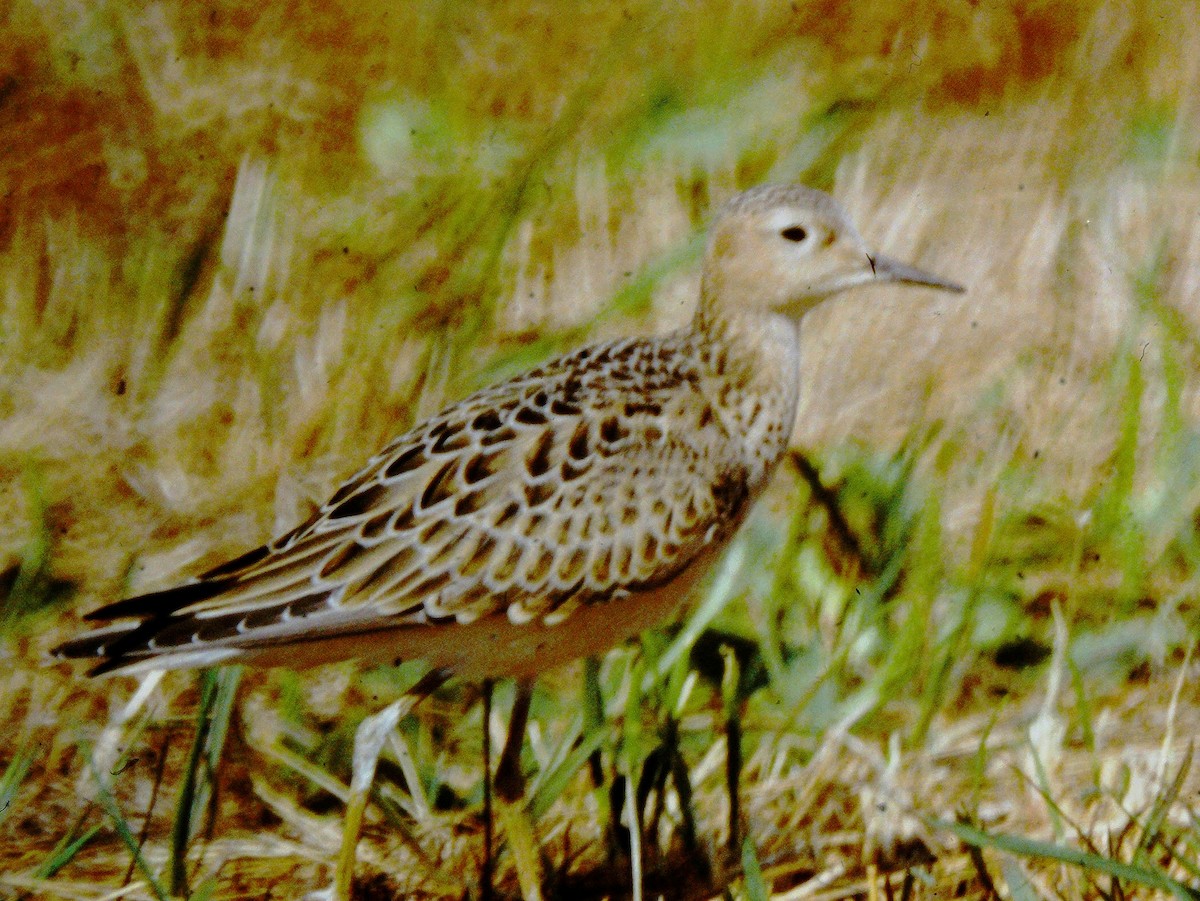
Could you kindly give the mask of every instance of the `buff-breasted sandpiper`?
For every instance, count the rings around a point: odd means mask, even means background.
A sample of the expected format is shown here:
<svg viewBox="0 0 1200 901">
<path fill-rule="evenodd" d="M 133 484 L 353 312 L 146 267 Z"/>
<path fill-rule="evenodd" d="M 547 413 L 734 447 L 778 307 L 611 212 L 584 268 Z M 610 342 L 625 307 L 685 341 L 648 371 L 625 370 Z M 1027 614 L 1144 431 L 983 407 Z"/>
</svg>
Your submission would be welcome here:
<svg viewBox="0 0 1200 901">
<path fill-rule="evenodd" d="M 794 424 L 800 388 L 799 321 L 820 302 L 851 287 L 901 282 L 960 292 L 956 284 L 870 251 L 842 207 L 827 194 L 800 186 L 761 186 L 734 197 L 714 218 L 707 241 L 698 309 L 689 327 L 656 337 L 629 338 L 589 345 L 457 402 L 398 437 L 339 488 L 311 519 L 285 534 L 182 585 L 95 609 L 87 619 L 113 623 L 62 644 L 56 654 L 97 660 L 92 674 L 237 663 L 300 666 L 351 657 L 393 660 L 424 659 L 440 674 L 488 679 L 515 675 L 525 687 L 534 675 L 576 657 L 597 654 L 669 617 L 740 524 L 783 456 Z"/>
</svg>

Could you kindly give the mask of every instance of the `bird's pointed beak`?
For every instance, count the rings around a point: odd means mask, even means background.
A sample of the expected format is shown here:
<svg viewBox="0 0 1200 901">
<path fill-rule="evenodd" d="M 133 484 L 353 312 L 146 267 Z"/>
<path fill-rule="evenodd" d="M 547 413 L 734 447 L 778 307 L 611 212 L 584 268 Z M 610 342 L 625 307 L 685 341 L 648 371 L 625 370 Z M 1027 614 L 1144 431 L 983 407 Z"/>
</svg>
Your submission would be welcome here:
<svg viewBox="0 0 1200 901">
<path fill-rule="evenodd" d="M 964 293 L 966 289 L 961 285 L 881 254 L 868 256 L 874 279 L 879 282 L 902 283 L 929 287 L 956 293 Z"/>
</svg>

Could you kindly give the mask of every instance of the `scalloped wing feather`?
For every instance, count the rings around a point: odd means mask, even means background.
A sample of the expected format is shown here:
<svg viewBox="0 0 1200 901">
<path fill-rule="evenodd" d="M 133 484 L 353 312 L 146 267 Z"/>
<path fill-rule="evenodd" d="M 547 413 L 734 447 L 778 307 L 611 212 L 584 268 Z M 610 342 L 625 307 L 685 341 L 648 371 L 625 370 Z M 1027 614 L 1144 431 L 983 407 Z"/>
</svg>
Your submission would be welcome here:
<svg viewBox="0 0 1200 901">
<path fill-rule="evenodd" d="M 585 348 L 523 376 L 473 395 L 396 439 L 343 485 L 308 523 L 203 575 L 198 582 L 109 605 L 88 618 L 141 617 L 142 623 L 92 641 L 90 652 L 111 658 L 102 668 L 171 652 L 309 641 L 328 635 L 441 622 L 467 622 L 503 611 L 511 622 L 561 623 L 581 604 L 663 585 L 736 529 L 753 490 L 737 449 L 705 395 L 702 380 L 667 338 L 626 340 Z M 70 656 L 83 656 L 90 650 L 86 636 L 59 650 Z"/>
</svg>

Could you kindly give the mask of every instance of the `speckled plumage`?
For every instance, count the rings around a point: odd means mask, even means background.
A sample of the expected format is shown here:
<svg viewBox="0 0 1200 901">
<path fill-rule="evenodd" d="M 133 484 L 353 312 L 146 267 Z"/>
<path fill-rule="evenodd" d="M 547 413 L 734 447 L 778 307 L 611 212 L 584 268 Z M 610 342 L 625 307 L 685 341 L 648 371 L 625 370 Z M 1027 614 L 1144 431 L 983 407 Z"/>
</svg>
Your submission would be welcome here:
<svg viewBox="0 0 1200 901">
<path fill-rule="evenodd" d="M 309 522 L 183 586 L 110 604 L 88 618 L 119 621 L 57 648 L 61 656 L 99 658 L 93 672 L 202 665 L 242 660 L 299 665 L 352 656 L 426 659 L 436 667 L 471 676 L 529 675 L 581 654 L 599 652 L 669 614 L 740 523 L 779 461 L 792 428 L 799 389 L 799 320 L 808 309 L 841 289 L 873 281 L 905 281 L 952 289 L 956 286 L 882 257 L 870 256 L 840 206 L 827 195 L 790 185 L 749 190 L 725 206 L 711 229 L 699 310 L 691 327 L 659 337 L 619 340 L 588 346 L 464 399 L 401 435 L 344 484 Z"/>
</svg>

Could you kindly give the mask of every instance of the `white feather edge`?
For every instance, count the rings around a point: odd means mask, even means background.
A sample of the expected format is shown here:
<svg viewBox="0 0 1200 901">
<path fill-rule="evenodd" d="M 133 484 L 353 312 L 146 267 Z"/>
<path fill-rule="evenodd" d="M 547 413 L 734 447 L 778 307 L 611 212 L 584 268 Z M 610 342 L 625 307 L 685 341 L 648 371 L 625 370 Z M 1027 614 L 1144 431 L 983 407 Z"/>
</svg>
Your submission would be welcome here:
<svg viewBox="0 0 1200 901">
<path fill-rule="evenodd" d="M 107 675 L 134 675 L 152 672 L 158 670 L 165 670 L 206 667 L 221 664 L 244 653 L 244 649 L 232 647 L 222 647 L 163 654 L 139 660 L 114 670 Z"/>
</svg>

